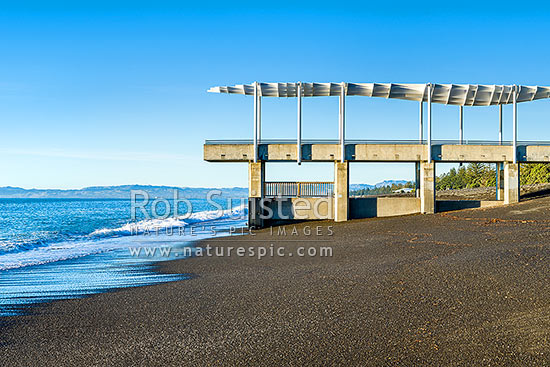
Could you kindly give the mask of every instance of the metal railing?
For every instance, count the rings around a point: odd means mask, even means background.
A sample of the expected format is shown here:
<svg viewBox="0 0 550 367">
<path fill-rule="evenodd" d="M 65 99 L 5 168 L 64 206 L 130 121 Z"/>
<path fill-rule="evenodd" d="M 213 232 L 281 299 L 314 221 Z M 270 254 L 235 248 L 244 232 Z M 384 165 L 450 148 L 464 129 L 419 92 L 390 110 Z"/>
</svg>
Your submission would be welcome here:
<svg viewBox="0 0 550 367">
<path fill-rule="evenodd" d="M 267 197 L 332 197 L 334 193 L 334 186 L 333 182 L 265 182 L 264 191 L 264 196 Z"/>
<path fill-rule="evenodd" d="M 451 140 L 432 140 L 432 145 L 499 145 L 510 146 L 514 143 L 511 141 L 504 141 L 500 142 L 496 140 L 464 140 L 462 141 L 449 139 Z M 421 141 L 417 140 L 368 140 L 346 139 L 346 145 L 361 144 L 381 144 L 404 145 L 428 144 L 426 140 Z M 233 144 L 233 145 L 240 144 L 248 145 L 253 143 L 253 141 L 248 139 L 239 139 L 237 140 L 206 140 L 204 144 L 208 145 Z M 293 139 L 262 139 L 259 144 L 287 144 L 296 145 L 298 140 Z M 314 140 L 301 140 L 302 145 L 315 144 L 339 144 L 338 140 L 329 140 L 318 139 Z M 541 145 L 550 145 L 550 141 L 517 141 L 518 146 Z"/>
</svg>

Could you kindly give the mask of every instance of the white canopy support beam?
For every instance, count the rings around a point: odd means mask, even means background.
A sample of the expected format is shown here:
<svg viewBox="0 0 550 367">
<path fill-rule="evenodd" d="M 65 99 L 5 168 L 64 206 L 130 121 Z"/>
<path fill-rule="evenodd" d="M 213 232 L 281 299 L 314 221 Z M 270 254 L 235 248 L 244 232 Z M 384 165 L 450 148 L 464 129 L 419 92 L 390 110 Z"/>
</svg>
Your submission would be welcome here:
<svg viewBox="0 0 550 367">
<path fill-rule="evenodd" d="M 517 162 L 517 127 L 518 123 L 517 118 L 517 86 L 514 86 L 513 90 L 513 94 L 512 98 L 513 102 L 513 163 L 516 164 Z"/>
<path fill-rule="evenodd" d="M 254 84 L 254 121 L 253 142 L 253 151 L 254 149 L 253 156 L 253 162 L 255 163 L 257 162 L 258 154 L 258 139 L 257 141 L 258 135 L 258 85 L 256 81 Z"/>
<path fill-rule="evenodd" d="M 428 163 L 432 163 L 432 84 L 427 84 L 428 96 L 428 100 L 427 104 L 428 110 L 427 109 L 428 129 L 428 142 L 427 140 L 428 148 Z"/>
<path fill-rule="evenodd" d="M 342 81 L 341 86 L 339 102 L 339 140 L 341 152 L 341 162 L 345 162 L 345 106 L 346 84 Z"/>
<path fill-rule="evenodd" d="M 422 144 L 423 142 L 423 101 L 420 101 L 419 116 L 419 143 Z"/>
<path fill-rule="evenodd" d="M 499 144 L 502 144 L 503 138 L 503 106 L 501 105 L 499 105 L 499 134 L 498 138 L 499 140 Z"/>
<path fill-rule="evenodd" d="M 258 96 L 258 106 L 257 111 L 258 115 L 257 120 L 258 122 L 257 135 L 258 133 L 257 138 L 258 144 L 261 144 L 261 139 L 262 119 L 262 110 L 261 105 L 262 99 L 261 92 L 262 91 L 258 90 L 259 95 Z"/>
<path fill-rule="evenodd" d="M 504 168 L 503 163 L 498 162 L 500 163 L 496 163 L 496 169 L 495 171 L 496 175 L 495 179 L 496 183 L 496 200 L 503 200 L 503 170 Z M 499 128 L 498 137 L 499 145 L 502 145 L 503 139 L 503 107 L 502 103 L 499 107 Z"/>
<path fill-rule="evenodd" d="M 298 165 L 301 165 L 302 159 L 302 140 L 301 142 L 302 134 L 302 86 L 300 81 L 298 84 L 298 95 L 297 102 L 298 100 L 297 115 L 297 161 Z"/>
<path fill-rule="evenodd" d="M 464 136 L 463 131 L 464 133 L 463 127 L 464 117 L 463 110 L 463 106 L 459 106 L 459 141 L 462 146 L 463 142 L 463 138 Z"/>
</svg>

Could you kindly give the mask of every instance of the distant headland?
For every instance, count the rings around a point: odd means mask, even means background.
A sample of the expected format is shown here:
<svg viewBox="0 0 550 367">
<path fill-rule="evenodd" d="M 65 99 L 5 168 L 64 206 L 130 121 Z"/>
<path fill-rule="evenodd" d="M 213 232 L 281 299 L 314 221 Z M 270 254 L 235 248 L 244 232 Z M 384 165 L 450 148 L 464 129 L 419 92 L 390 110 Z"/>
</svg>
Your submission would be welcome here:
<svg viewBox="0 0 550 367">
<path fill-rule="evenodd" d="M 150 197 L 167 198 L 174 198 L 174 190 L 178 190 L 180 196 L 188 199 L 199 198 L 204 199 L 209 191 L 214 189 L 222 191 L 221 196 L 228 198 L 244 198 L 248 197 L 248 189 L 243 187 L 211 188 L 144 185 L 136 184 L 132 185 L 104 186 L 92 186 L 79 189 L 28 189 L 10 186 L 0 187 L 0 198 L 32 198 L 65 199 L 130 199 L 130 192 L 133 190 L 140 190 L 147 191 Z M 383 186 L 406 183 L 408 181 L 402 180 L 387 180 L 374 185 L 366 184 L 350 184 L 350 190 L 371 189 Z"/>
<path fill-rule="evenodd" d="M 97 186 L 87 187 L 80 189 L 26 189 L 18 187 L 0 187 L 0 198 L 37 198 L 60 199 L 130 199 L 130 192 L 133 190 L 141 190 L 145 191 L 153 198 L 174 198 L 174 190 L 178 191 L 179 197 L 183 197 L 188 199 L 199 198 L 204 199 L 209 191 L 215 188 L 202 188 L 146 185 L 120 185 L 118 186 Z M 248 189 L 237 187 L 230 188 L 216 188 L 221 191 L 221 197 L 234 198 L 248 197 Z"/>
</svg>

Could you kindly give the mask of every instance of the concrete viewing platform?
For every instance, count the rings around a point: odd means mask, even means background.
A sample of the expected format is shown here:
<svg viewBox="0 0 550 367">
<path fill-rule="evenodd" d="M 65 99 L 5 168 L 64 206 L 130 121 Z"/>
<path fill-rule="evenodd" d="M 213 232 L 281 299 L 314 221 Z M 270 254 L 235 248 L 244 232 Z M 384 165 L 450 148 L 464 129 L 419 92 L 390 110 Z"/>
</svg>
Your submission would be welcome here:
<svg viewBox="0 0 550 367">
<path fill-rule="evenodd" d="M 513 161 L 514 149 L 511 142 L 485 141 L 478 141 L 464 142 L 445 140 L 445 141 L 432 141 L 431 156 L 432 161 L 452 163 L 475 162 L 492 163 Z M 345 145 L 345 160 L 353 162 L 416 162 L 428 160 L 429 149 L 425 142 L 411 141 L 376 141 L 347 141 Z M 250 140 L 207 140 L 204 145 L 204 160 L 211 162 L 249 162 L 254 155 L 254 143 Z M 297 162 L 298 156 L 298 150 L 296 141 L 282 140 L 263 140 L 258 145 L 258 159 L 267 162 Z M 306 141 L 301 142 L 301 160 L 315 162 L 332 162 L 339 159 L 340 151 L 340 146 L 337 141 Z M 517 148 L 518 154 L 517 158 L 518 162 L 541 163 L 550 163 L 550 142 L 519 141 Z"/>
<path fill-rule="evenodd" d="M 550 87 L 506 85 L 358 83 L 256 83 L 251 84 L 210 88 L 209 92 L 249 95 L 254 97 L 253 140 L 207 140 L 204 145 L 204 160 L 211 162 L 246 162 L 249 167 L 249 225 L 259 227 L 267 225 L 273 221 L 290 220 L 325 219 L 340 221 L 356 218 L 424 213 L 434 213 L 438 209 L 455 207 L 453 203 L 436 203 L 435 197 L 436 163 L 487 163 L 496 165 L 496 195 L 494 201 L 479 203 L 481 207 L 519 202 L 519 163 L 550 163 L 550 141 L 519 141 L 517 137 L 518 126 L 517 107 L 519 103 L 550 98 Z M 347 96 L 360 96 L 390 98 L 419 102 L 419 138 L 412 140 L 356 140 L 345 137 L 345 102 Z M 383 198 L 355 198 L 349 196 L 349 178 L 350 162 L 404 162 L 415 163 L 415 197 Z M 339 98 L 338 140 L 302 140 L 302 97 L 335 96 Z M 297 101 L 297 138 L 293 140 L 277 140 L 263 139 L 261 132 L 261 97 L 295 97 Z M 329 183 L 295 182 L 265 182 L 265 162 L 334 162 L 334 181 Z M 499 106 L 498 141 L 465 140 L 463 133 L 463 106 Z M 435 140 L 432 136 L 432 103 L 459 106 L 459 140 Z M 503 141 L 503 105 L 507 104 L 513 105 L 512 141 Z"/>
</svg>

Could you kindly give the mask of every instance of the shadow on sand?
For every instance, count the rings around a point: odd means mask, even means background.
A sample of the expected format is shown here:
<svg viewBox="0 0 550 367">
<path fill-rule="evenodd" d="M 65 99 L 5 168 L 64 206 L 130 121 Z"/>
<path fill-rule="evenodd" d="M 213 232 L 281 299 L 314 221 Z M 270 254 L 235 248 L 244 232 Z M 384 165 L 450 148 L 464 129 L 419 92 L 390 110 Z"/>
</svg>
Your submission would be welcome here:
<svg viewBox="0 0 550 367">
<path fill-rule="evenodd" d="M 545 197 L 550 196 L 550 189 L 545 189 L 541 190 L 532 192 L 526 193 L 520 196 L 520 199 L 523 200 L 530 200 Z"/>
</svg>

